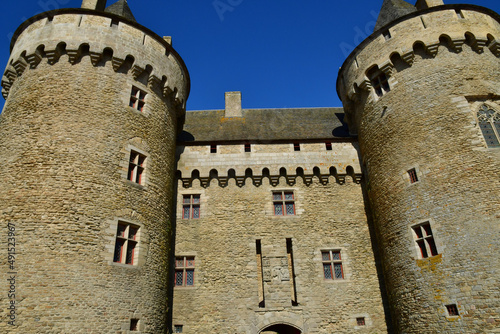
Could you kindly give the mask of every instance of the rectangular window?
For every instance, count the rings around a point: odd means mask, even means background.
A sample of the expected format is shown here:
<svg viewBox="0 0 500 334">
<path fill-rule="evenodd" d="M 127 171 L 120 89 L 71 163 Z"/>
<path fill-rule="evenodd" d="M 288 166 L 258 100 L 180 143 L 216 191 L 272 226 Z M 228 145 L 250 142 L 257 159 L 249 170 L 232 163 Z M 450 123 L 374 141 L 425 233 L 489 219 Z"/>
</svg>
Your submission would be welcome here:
<svg viewBox="0 0 500 334">
<path fill-rule="evenodd" d="M 331 151 L 332 149 L 332 144 L 331 142 L 327 142 L 325 143 L 326 149 L 326 150 Z"/>
<path fill-rule="evenodd" d="M 130 155 L 129 164 L 128 175 L 127 179 L 131 181 L 140 184 L 144 183 L 143 182 L 143 177 L 145 164 L 146 156 L 134 151 L 131 151 Z"/>
<path fill-rule="evenodd" d="M 464 17 L 463 12 L 459 9 L 455 9 L 457 16 L 459 19 L 464 19 Z"/>
<path fill-rule="evenodd" d="M 200 196 L 199 194 L 195 194 L 193 195 L 183 195 L 183 219 L 199 219 L 200 217 Z"/>
<path fill-rule="evenodd" d="M 194 286 L 194 277 L 195 257 L 175 257 L 175 286 L 185 286 L 189 287 Z"/>
<path fill-rule="evenodd" d="M 360 317 L 356 318 L 357 325 L 360 326 L 364 326 L 366 325 L 365 318 L 363 317 Z"/>
<path fill-rule="evenodd" d="M 147 94 L 145 92 L 134 86 L 132 88 L 129 106 L 137 110 L 142 112 L 144 108 L 145 104 L 145 99 Z"/>
<path fill-rule="evenodd" d="M 374 89 L 376 93 L 379 97 L 390 91 L 390 88 L 387 77 L 384 72 L 380 72 L 375 76 L 371 78 L 371 82 Z"/>
<path fill-rule="evenodd" d="M 295 215 L 295 210 L 294 195 L 293 191 L 273 191 L 273 197 L 274 215 L 279 216 L 286 216 Z"/>
<path fill-rule="evenodd" d="M 174 325 L 174 333 L 183 333 L 183 325 Z"/>
<path fill-rule="evenodd" d="M 416 226 L 412 227 L 414 234 L 414 238 L 420 250 L 421 258 L 427 258 L 433 256 L 438 255 L 438 253 L 431 227 L 429 222 Z"/>
<path fill-rule="evenodd" d="M 249 152 L 251 152 L 251 144 L 248 143 L 244 145 L 244 151 L 248 153 Z"/>
<path fill-rule="evenodd" d="M 322 251 L 322 260 L 323 266 L 324 278 L 328 280 L 338 280 L 344 278 L 343 268 L 342 263 L 341 252 L 337 250 L 329 250 L 325 251 Z"/>
<path fill-rule="evenodd" d="M 459 313 L 458 308 L 456 304 L 449 304 L 451 305 L 446 305 L 447 311 L 449 316 L 459 316 Z"/>
<path fill-rule="evenodd" d="M 410 182 L 412 183 L 415 183 L 419 181 L 418 178 L 417 173 L 415 168 L 414 168 L 410 170 L 409 169 L 408 174 L 410 178 Z"/>
<path fill-rule="evenodd" d="M 301 150 L 300 145 L 300 143 L 295 143 L 293 144 L 294 146 L 294 151 L 299 151 Z"/>
<path fill-rule="evenodd" d="M 383 35 L 386 41 L 392 38 L 392 37 L 389 30 L 387 30 L 383 32 Z"/>
<path fill-rule="evenodd" d="M 210 148 L 210 153 L 217 153 L 217 145 L 211 145 Z"/>
<path fill-rule="evenodd" d="M 138 239 L 139 227 L 128 223 L 120 222 L 118 224 L 115 244 L 115 248 L 113 262 L 125 264 L 132 265 L 136 264 L 135 255 L 136 250 L 138 243 Z"/>
</svg>

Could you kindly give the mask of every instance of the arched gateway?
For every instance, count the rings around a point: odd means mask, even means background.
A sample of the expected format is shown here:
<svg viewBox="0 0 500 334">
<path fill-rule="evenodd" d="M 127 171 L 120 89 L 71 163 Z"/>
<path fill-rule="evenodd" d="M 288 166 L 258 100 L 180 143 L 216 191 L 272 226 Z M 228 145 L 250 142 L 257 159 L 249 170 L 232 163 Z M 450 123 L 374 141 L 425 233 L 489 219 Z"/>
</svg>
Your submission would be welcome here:
<svg viewBox="0 0 500 334">
<path fill-rule="evenodd" d="M 263 329 L 260 333 L 261 334 L 302 334 L 301 330 L 295 327 L 289 325 L 283 324 L 275 324 L 270 326 Z"/>
</svg>

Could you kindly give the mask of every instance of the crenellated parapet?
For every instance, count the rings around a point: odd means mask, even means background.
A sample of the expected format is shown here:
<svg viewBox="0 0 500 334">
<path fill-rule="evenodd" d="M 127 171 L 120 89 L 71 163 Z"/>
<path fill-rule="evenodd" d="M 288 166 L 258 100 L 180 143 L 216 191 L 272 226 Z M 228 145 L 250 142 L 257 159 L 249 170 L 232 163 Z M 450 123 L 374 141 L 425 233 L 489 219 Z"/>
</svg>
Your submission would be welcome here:
<svg viewBox="0 0 500 334">
<path fill-rule="evenodd" d="M 11 56 L 1 81 L 3 97 L 7 99 L 10 89 L 18 77 L 22 76 L 25 71 L 36 69 L 43 60 L 51 66 L 65 58 L 73 65 L 77 65 L 84 57 L 89 57 L 93 66 L 102 66 L 109 62 L 116 72 L 125 73 L 143 82 L 160 97 L 171 101 L 179 113 L 183 115 L 190 87 L 189 74 L 183 61 L 167 40 L 160 37 L 141 25 L 112 14 L 81 9 L 65 9 L 41 14 L 24 23 L 16 32 L 11 45 Z"/>
<path fill-rule="evenodd" d="M 394 73 L 403 71 L 413 66 L 416 54 L 430 58 L 436 58 L 441 46 L 448 48 L 447 52 L 461 53 L 466 46 L 478 54 L 488 52 L 498 58 L 500 57 L 500 16 L 488 9 L 471 5 L 444 5 L 430 8 L 412 13 L 390 23 L 377 31 L 355 49 L 347 59 L 339 72 L 337 83 L 337 91 L 345 106 L 346 118 L 349 123 L 351 131 L 357 132 L 356 111 L 348 106 L 365 98 L 368 103 L 378 101 L 379 97 L 373 85 L 375 77 L 383 73 L 391 90 L 399 83 L 394 77 Z M 446 20 L 446 25 L 441 24 Z"/>
</svg>

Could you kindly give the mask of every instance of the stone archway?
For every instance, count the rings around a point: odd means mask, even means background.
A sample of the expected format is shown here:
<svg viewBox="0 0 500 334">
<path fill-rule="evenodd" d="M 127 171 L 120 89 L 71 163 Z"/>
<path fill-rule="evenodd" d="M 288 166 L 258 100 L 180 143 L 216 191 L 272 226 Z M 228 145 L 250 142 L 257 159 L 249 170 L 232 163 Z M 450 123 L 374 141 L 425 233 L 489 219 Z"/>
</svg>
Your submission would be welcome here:
<svg viewBox="0 0 500 334">
<path fill-rule="evenodd" d="M 275 324 L 270 326 L 263 329 L 260 333 L 261 334 L 303 334 L 300 330 L 295 327 L 289 325 L 283 324 Z"/>
</svg>

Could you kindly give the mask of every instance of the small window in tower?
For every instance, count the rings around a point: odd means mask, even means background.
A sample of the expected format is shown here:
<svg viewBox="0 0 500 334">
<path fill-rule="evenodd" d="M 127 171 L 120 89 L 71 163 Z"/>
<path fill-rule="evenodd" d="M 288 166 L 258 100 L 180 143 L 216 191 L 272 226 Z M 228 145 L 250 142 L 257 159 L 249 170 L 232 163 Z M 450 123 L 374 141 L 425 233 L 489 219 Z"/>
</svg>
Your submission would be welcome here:
<svg viewBox="0 0 500 334">
<path fill-rule="evenodd" d="M 132 86 L 130 101 L 129 106 L 137 110 L 142 112 L 144 109 L 145 104 L 146 92 L 145 92 L 134 86 Z"/>
<path fill-rule="evenodd" d="M 131 319 L 130 326 L 130 331 L 138 331 L 139 329 L 139 319 Z"/>
<path fill-rule="evenodd" d="M 146 156 L 139 153 L 135 151 L 131 151 L 130 155 L 129 164 L 128 174 L 127 179 L 138 184 L 143 184 L 143 176 L 144 176 Z"/>
<path fill-rule="evenodd" d="M 295 215 L 295 202 L 294 195 L 293 191 L 273 191 L 273 197 L 274 215 L 279 216 L 290 216 Z"/>
<path fill-rule="evenodd" d="M 409 170 L 408 173 L 410 180 L 411 183 L 415 183 L 419 181 L 416 170 L 414 167 L 413 169 Z"/>
<path fill-rule="evenodd" d="M 119 222 L 118 224 L 115 243 L 115 249 L 114 253 L 113 262 L 131 265 L 135 265 L 137 261 L 136 260 L 136 253 L 138 245 L 139 228 L 138 226 L 123 222 Z"/>
<path fill-rule="evenodd" d="M 389 30 L 387 30 L 383 32 L 383 35 L 386 41 L 390 39 L 391 39 L 392 36 L 391 35 Z"/>
<path fill-rule="evenodd" d="M 477 117 L 479 125 L 486 143 L 489 148 L 500 148 L 500 112 L 494 110 L 487 105 L 483 104 L 477 113 Z"/>
<path fill-rule="evenodd" d="M 360 326 L 364 326 L 366 325 L 365 318 L 363 317 L 360 317 L 356 318 L 357 325 Z"/>
<path fill-rule="evenodd" d="M 174 333 L 183 333 L 183 325 L 174 325 Z"/>
<path fill-rule="evenodd" d="M 459 313 L 458 308 L 456 304 L 449 304 L 451 305 L 446 305 L 447 310 L 448 314 L 448 316 L 459 316 Z"/>
<path fill-rule="evenodd" d="M 183 219 L 199 219 L 200 217 L 200 195 L 198 194 L 194 194 L 192 195 L 183 195 Z"/>
<path fill-rule="evenodd" d="M 182 257 L 175 257 L 175 287 L 190 287 L 194 286 L 194 280 L 195 260 L 195 256 L 189 257 L 191 256 L 186 256 Z"/>
<path fill-rule="evenodd" d="M 436 246 L 432 229 L 429 222 L 425 222 L 425 223 L 417 225 L 412 227 L 414 234 L 414 239 L 420 251 L 420 258 L 426 258 L 438 255 L 437 247 Z"/>
<path fill-rule="evenodd" d="M 375 91 L 378 96 L 382 96 L 386 93 L 390 91 L 390 88 L 386 74 L 381 72 L 381 73 L 373 78 L 372 79 L 372 85 Z"/>
<path fill-rule="evenodd" d="M 340 280 L 344 278 L 343 268 L 341 254 L 340 250 L 325 250 L 321 252 L 322 254 L 322 259 L 323 267 L 324 279 L 329 280 Z"/>
<path fill-rule="evenodd" d="M 250 143 L 246 143 L 244 146 L 244 151 L 248 153 L 249 152 L 251 152 L 251 145 Z"/>
<path fill-rule="evenodd" d="M 459 19 L 464 19 L 464 17 L 463 13 L 461 9 L 455 9 L 457 15 Z"/>
<path fill-rule="evenodd" d="M 301 150 L 300 143 L 296 143 L 292 144 L 294 145 L 294 151 L 299 151 Z"/>
<path fill-rule="evenodd" d="M 332 144 L 331 142 L 327 142 L 325 143 L 326 149 L 326 150 L 331 151 L 332 149 Z"/>
<path fill-rule="evenodd" d="M 210 153 L 217 153 L 217 145 L 210 145 Z"/>
</svg>

